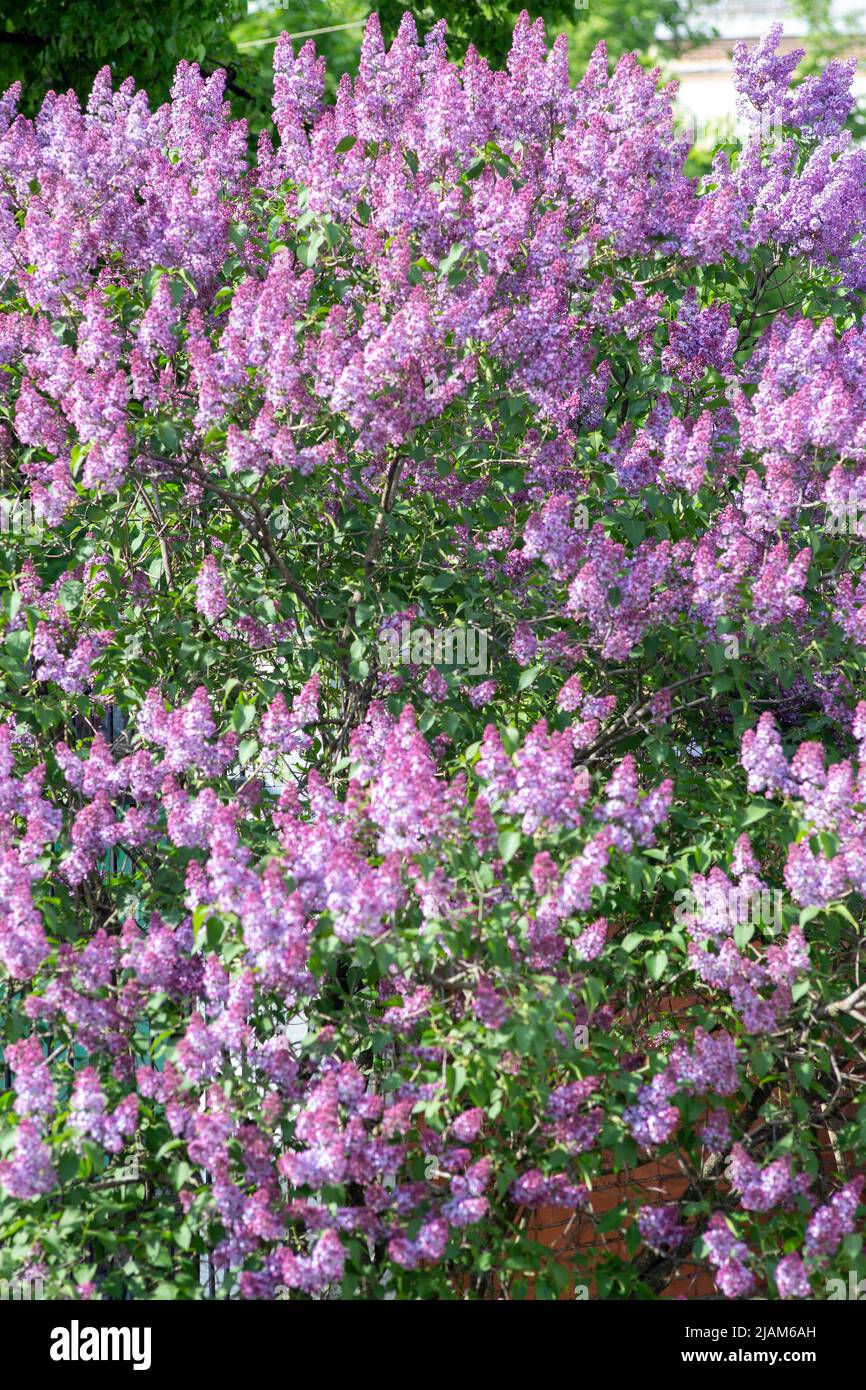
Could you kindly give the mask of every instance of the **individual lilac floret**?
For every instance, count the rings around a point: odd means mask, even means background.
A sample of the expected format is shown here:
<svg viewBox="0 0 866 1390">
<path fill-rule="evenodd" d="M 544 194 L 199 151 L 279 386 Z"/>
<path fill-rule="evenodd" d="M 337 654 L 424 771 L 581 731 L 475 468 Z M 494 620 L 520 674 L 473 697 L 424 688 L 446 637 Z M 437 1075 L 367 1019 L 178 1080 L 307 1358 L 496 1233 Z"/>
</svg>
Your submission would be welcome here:
<svg viewBox="0 0 866 1390">
<path fill-rule="evenodd" d="M 606 943 L 608 927 L 607 919 L 600 918 L 584 929 L 574 940 L 573 947 L 576 954 L 580 959 L 588 962 L 597 959 L 602 953 Z"/>
<path fill-rule="evenodd" d="M 811 1294 L 811 1288 L 807 1272 L 798 1254 L 790 1253 L 782 1258 L 776 1267 L 774 1275 L 777 1288 L 781 1299 L 809 1298 Z"/>
<path fill-rule="evenodd" d="M 37 1120 L 45 1121 L 53 1115 L 56 1105 L 56 1097 L 54 1085 L 41 1043 L 35 1034 L 28 1038 L 4 1048 L 4 1061 L 13 1070 L 15 1093 L 14 1109 L 17 1114 Z"/>
<path fill-rule="evenodd" d="M 699 1027 L 695 1029 L 691 1055 L 682 1043 L 676 1045 L 671 1055 L 670 1065 L 678 1085 L 684 1085 L 695 1092 L 714 1091 L 722 1096 L 733 1094 L 738 1085 L 737 1063 L 739 1059 L 736 1045 L 732 1037 L 722 1029 L 711 1035 Z"/>
<path fill-rule="evenodd" d="M 137 1124 L 138 1098 L 133 1094 L 124 1098 L 112 1113 L 106 1113 L 106 1099 L 94 1068 L 86 1067 L 76 1074 L 70 1106 L 70 1126 L 80 1138 L 88 1137 L 100 1144 L 111 1154 L 119 1153 L 123 1147 L 125 1138 L 134 1132 Z"/>
<path fill-rule="evenodd" d="M 679 1223 L 679 1207 L 673 1203 L 656 1207 L 644 1206 L 637 1215 L 637 1224 L 641 1237 L 646 1244 L 656 1251 L 672 1250 L 679 1246 L 689 1233 L 688 1227 Z"/>
<path fill-rule="evenodd" d="M 716 1272 L 715 1277 L 717 1283 L 727 1298 L 748 1297 L 754 1289 L 755 1281 L 745 1262 L 751 1257 L 748 1247 L 733 1235 L 723 1215 L 717 1211 L 713 1216 L 703 1237 L 709 1260 Z"/>
<path fill-rule="evenodd" d="M 319 1239 L 311 1256 L 305 1257 L 286 1250 L 282 1257 L 282 1276 L 284 1284 L 290 1288 L 296 1288 L 308 1293 L 320 1293 L 342 1278 L 345 1260 L 345 1253 L 336 1230 L 326 1230 Z"/>
<path fill-rule="evenodd" d="M 544 1206 L 556 1206 L 566 1208 L 580 1208 L 586 1204 L 588 1197 L 587 1188 L 582 1184 L 573 1183 L 563 1172 L 546 1176 L 537 1169 L 529 1169 L 512 1184 L 510 1191 L 513 1201 L 530 1209 L 537 1209 Z"/>
<path fill-rule="evenodd" d="M 829 1203 L 817 1209 L 811 1218 L 806 1229 L 805 1252 L 812 1263 L 823 1264 L 834 1255 L 844 1236 L 853 1232 L 857 1210 L 866 1178 L 858 1176 L 833 1195 Z"/>
<path fill-rule="evenodd" d="M 199 572 L 196 585 L 196 608 L 211 623 L 217 621 L 227 610 L 228 605 L 221 576 L 215 558 L 209 555 L 204 559 Z"/>
<path fill-rule="evenodd" d="M 756 729 L 746 730 L 741 739 L 741 763 L 748 773 L 748 788 L 750 792 L 764 791 L 769 796 L 776 792 L 788 792 L 793 786 L 775 721 L 769 712 L 765 712 L 760 718 Z"/>
</svg>

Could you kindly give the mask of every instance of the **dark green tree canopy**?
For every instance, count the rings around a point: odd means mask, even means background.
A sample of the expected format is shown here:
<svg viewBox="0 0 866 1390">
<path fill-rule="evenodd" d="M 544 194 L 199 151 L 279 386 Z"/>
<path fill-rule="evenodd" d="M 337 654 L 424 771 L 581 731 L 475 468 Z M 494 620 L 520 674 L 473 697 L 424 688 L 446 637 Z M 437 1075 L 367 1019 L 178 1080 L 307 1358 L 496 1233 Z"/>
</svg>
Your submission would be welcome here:
<svg viewBox="0 0 866 1390">
<path fill-rule="evenodd" d="M 314 31 L 318 50 L 326 56 L 332 81 L 355 66 L 366 9 L 350 0 L 298 0 L 248 15 L 246 0 L 162 0 L 139 8 L 116 0 L 4 0 L 0 7 L 0 90 L 20 79 L 23 88 L 21 110 L 34 113 L 46 89 L 73 90 L 86 98 L 96 74 L 107 63 L 118 81 L 132 74 L 156 104 L 167 99 L 177 64 L 182 58 L 199 62 L 206 71 L 223 65 L 229 72 L 228 90 L 236 115 L 247 115 L 255 131 L 269 120 L 270 69 L 273 50 L 266 40 L 282 31 L 301 35 Z M 602 37 L 612 58 L 632 49 L 646 53 L 662 24 L 677 47 L 695 36 L 693 0 L 596 0 L 556 0 L 548 5 L 528 5 L 533 17 L 543 16 L 551 38 L 562 29 L 568 33 L 575 72 Z M 422 34 L 443 18 L 447 22 L 450 52 L 459 56 L 470 42 L 497 67 L 502 65 L 509 50 L 513 28 L 525 4 L 517 0 L 384 0 L 377 6 L 386 39 L 393 39 L 404 11 L 411 11 Z"/>
<path fill-rule="evenodd" d="M 227 34 L 246 15 L 246 0 L 165 0 L 142 6 L 131 5 L 125 0 L 4 0 L 0 8 L 0 86 L 5 90 L 15 79 L 23 82 L 22 108 L 28 110 L 38 103 L 46 89 L 65 90 L 71 88 L 86 96 L 96 73 L 107 63 L 120 81 L 131 73 L 156 102 L 167 99 L 176 66 L 182 58 L 210 66 L 225 65 L 238 55 Z"/>
</svg>

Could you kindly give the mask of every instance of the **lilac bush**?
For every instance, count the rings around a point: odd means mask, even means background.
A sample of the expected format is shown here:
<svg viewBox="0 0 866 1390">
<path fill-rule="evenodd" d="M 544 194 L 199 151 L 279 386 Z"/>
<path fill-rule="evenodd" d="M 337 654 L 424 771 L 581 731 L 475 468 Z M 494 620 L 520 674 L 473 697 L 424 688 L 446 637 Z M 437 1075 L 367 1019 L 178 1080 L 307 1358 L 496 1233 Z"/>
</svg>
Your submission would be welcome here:
<svg viewBox="0 0 866 1390">
<path fill-rule="evenodd" d="M 866 883 L 866 574 L 858 507 L 866 508 L 866 152 L 849 142 L 851 65 L 840 62 L 795 86 L 796 55 L 778 56 L 779 30 L 735 57 L 734 78 L 749 128 L 699 182 L 687 176 L 668 89 L 628 55 L 610 73 L 603 45 L 572 87 L 565 47 L 523 16 L 501 73 L 470 49 L 458 67 L 439 23 L 421 42 L 408 15 L 388 52 L 371 16 L 357 72 L 326 105 L 323 62 L 282 36 L 274 58 L 274 132 L 249 159 L 247 130 L 224 102 L 224 77 L 182 62 L 167 106 L 102 72 L 87 104 L 50 92 L 34 122 L 16 115 L 14 87 L 0 106 L 0 458 L 9 524 L 0 533 L 0 966 L 4 1084 L 0 1099 L 0 1275 L 37 1267 L 53 1297 L 552 1298 L 582 1276 L 602 1298 L 661 1297 L 683 1268 L 698 1269 L 725 1297 L 818 1298 L 835 1274 L 866 1273 L 858 1230 L 866 1122 L 860 941 Z M 539 1242 L 535 1212 L 553 1206 L 586 1234 L 568 1254 Z M 450 658 L 483 633 L 484 669 Z M 601 1215 L 593 1192 L 613 1174 L 617 1203 Z M 777 919 L 747 909 L 770 892 L 782 896 Z"/>
</svg>

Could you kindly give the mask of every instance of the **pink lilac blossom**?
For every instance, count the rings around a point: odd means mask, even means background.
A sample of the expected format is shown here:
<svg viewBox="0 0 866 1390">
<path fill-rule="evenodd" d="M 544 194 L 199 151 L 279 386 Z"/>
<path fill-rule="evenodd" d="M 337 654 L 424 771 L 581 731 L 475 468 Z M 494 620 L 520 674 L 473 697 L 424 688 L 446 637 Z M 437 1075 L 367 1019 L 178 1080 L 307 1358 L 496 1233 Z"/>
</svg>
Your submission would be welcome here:
<svg viewBox="0 0 866 1390">
<path fill-rule="evenodd" d="M 818 1208 L 811 1217 L 806 1229 L 804 1252 L 809 1261 L 819 1266 L 833 1256 L 841 1243 L 844 1236 L 853 1232 L 856 1214 L 860 1204 L 865 1178 L 859 1176 L 853 1179 L 832 1196 L 829 1203 Z"/>
<path fill-rule="evenodd" d="M 784 1256 L 777 1265 L 774 1272 L 774 1277 L 780 1298 L 784 1300 L 795 1298 L 811 1298 L 811 1287 L 808 1275 L 800 1257 L 795 1251 Z"/>
<path fill-rule="evenodd" d="M 637 1222 L 641 1237 L 646 1244 L 656 1251 L 675 1249 L 688 1236 L 688 1228 L 679 1222 L 679 1208 L 675 1205 L 667 1204 L 655 1207 L 645 1207 L 638 1213 Z"/>
<path fill-rule="evenodd" d="M 196 585 L 196 609 L 211 623 L 215 622 L 227 611 L 228 605 L 221 576 L 214 556 L 206 556 L 201 566 Z"/>
<path fill-rule="evenodd" d="M 38 1126 L 28 1118 L 19 1123 L 16 1134 L 16 1147 L 11 1157 L 0 1164 L 0 1180 L 12 1196 L 24 1201 L 29 1201 L 51 1191 L 57 1183 L 57 1175 L 51 1164 L 52 1154 L 47 1144 L 43 1142 Z"/>
</svg>

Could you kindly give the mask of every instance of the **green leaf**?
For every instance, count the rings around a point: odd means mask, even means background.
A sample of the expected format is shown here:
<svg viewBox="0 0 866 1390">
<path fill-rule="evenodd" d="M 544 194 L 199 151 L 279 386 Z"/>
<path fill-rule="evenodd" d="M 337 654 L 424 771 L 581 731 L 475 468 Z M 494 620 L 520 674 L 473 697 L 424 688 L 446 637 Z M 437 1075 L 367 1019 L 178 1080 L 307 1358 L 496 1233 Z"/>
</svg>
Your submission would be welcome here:
<svg viewBox="0 0 866 1390">
<path fill-rule="evenodd" d="M 657 982 L 663 975 L 668 963 L 668 957 L 667 952 L 662 949 L 649 955 L 646 959 L 646 967 L 651 979 Z"/>
<path fill-rule="evenodd" d="M 532 686 L 540 673 L 546 669 L 545 664 L 540 664 L 528 668 L 521 673 L 518 682 L 518 687 L 521 691 Z"/>
<path fill-rule="evenodd" d="M 438 269 L 440 277 L 446 276 L 454 269 L 464 253 L 466 247 L 461 243 L 455 243 L 445 257 L 440 260 L 438 265 Z"/>
<path fill-rule="evenodd" d="M 176 1191 L 186 1187 L 193 1176 L 194 1171 L 190 1164 L 184 1160 L 179 1160 L 170 1165 L 169 1169 L 172 1185 Z"/>
<path fill-rule="evenodd" d="M 751 940 L 755 933 L 755 925 L 750 921 L 735 923 L 733 934 L 736 945 L 742 950 Z"/>
<path fill-rule="evenodd" d="M 421 582 L 421 586 L 427 590 L 433 592 L 442 592 L 451 587 L 454 583 L 457 577 L 454 573 L 446 571 L 442 571 L 433 575 L 429 575 L 424 577 Z"/>
<path fill-rule="evenodd" d="M 77 1154 L 67 1153 L 61 1156 L 57 1166 L 58 1173 L 61 1183 L 67 1183 L 73 1180 L 77 1176 L 81 1162 L 80 1158 Z"/>
<path fill-rule="evenodd" d="M 172 453 L 176 451 L 178 446 L 178 437 L 177 432 L 173 424 L 167 420 L 162 420 L 158 423 L 157 430 L 158 436 L 162 444 Z"/>
<path fill-rule="evenodd" d="M 499 856 L 505 864 L 509 863 L 519 849 L 522 837 L 519 831 L 513 830 L 506 830 L 499 833 L 498 838 L 498 844 Z"/>
<path fill-rule="evenodd" d="M 69 579 L 61 587 L 59 593 L 60 602 L 68 613 L 73 611 L 80 605 L 84 592 L 84 586 L 82 581 L 74 579 Z"/>
<path fill-rule="evenodd" d="M 802 909 L 799 915 L 799 924 L 801 928 L 825 910 L 819 905 L 812 904 Z"/>
<path fill-rule="evenodd" d="M 30 644 L 30 632 L 25 628 L 20 628 L 7 633 L 4 640 L 4 646 L 11 656 L 23 662 L 29 652 Z"/>
<path fill-rule="evenodd" d="M 242 740 L 238 748 L 238 757 L 241 764 L 245 764 L 252 760 L 258 751 L 259 747 L 258 740 L 252 737 Z"/>
<path fill-rule="evenodd" d="M 646 940 L 644 934 L 639 932 L 628 932 L 619 944 L 628 953 L 633 952 L 635 948 Z"/>
</svg>

